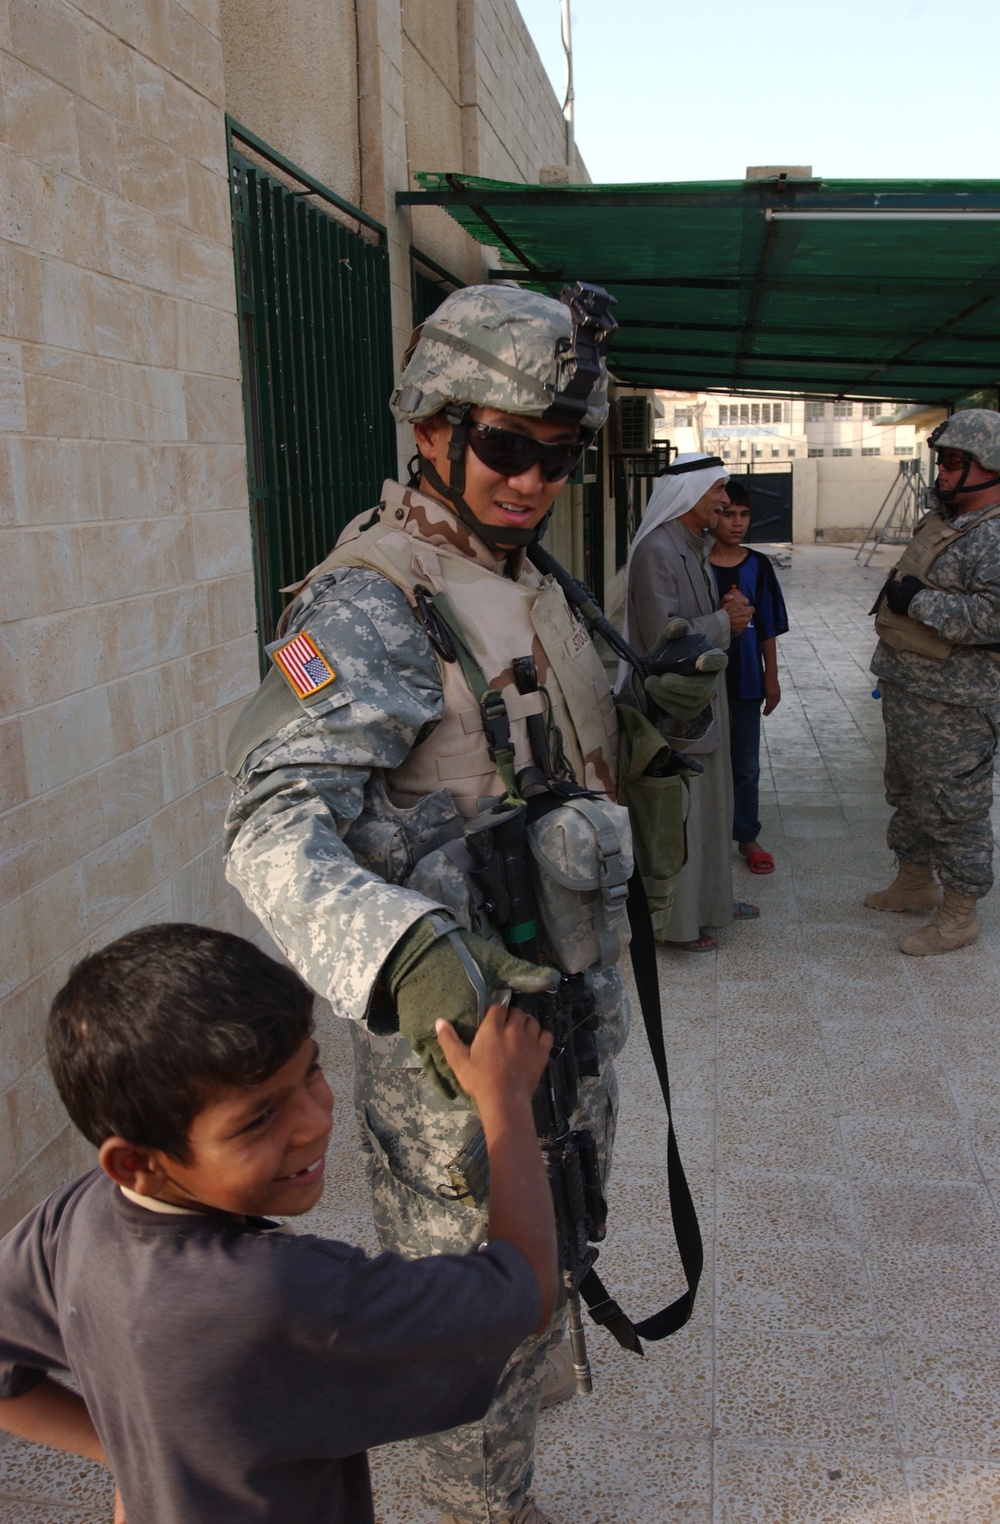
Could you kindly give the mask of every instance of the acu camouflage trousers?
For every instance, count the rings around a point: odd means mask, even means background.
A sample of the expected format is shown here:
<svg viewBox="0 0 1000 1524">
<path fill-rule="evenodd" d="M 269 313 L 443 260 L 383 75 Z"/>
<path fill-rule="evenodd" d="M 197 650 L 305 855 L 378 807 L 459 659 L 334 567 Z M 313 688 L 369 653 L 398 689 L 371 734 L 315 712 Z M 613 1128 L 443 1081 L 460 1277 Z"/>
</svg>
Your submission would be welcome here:
<svg viewBox="0 0 1000 1524">
<path fill-rule="evenodd" d="M 936 866 L 942 883 L 961 893 L 979 898 L 987 894 L 992 885 L 993 832 L 990 819 L 994 761 L 998 735 L 997 715 L 988 709 L 946 703 L 914 694 L 896 684 L 882 681 L 881 688 L 886 741 L 885 795 L 894 812 L 887 830 L 887 844 L 899 859 Z"/>
<path fill-rule="evenodd" d="M 352 1022 L 355 1069 L 355 1105 L 368 1162 L 376 1230 L 381 1247 L 414 1258 L 437 1253 L 464 1253 L 486 1240 L 488 1211 L 447 1198 L 448 1166 L 478 1127 L 478 1120 L 463 1101 L 448 1102 L 427 1079 L 408 1043 L 397 1035 L 382 1037 Z M 511 1355 L 486 1416 L 478 1422 L 418 1440 L 422 1488 L 429 1504 L 475 1524 L 492 1524 L 515 1511 L 531 1484 L 534 1441 L 545 1355 L 550 1340 L 561 1332 L 564 1315 L 557 1313 L 552 1330 L 524 1341 Z M 580 1101 L 573 1126 L 588 1126 L 596 1137 L 605 1183 L 609 1174 L 617 1108 L 617 1085 L 612 1062 L 627 1038 L 629 1008 L 616 968 L 590 975 L 599 1014 L 600 1077 L 582 1081 Z"/>
</svg>

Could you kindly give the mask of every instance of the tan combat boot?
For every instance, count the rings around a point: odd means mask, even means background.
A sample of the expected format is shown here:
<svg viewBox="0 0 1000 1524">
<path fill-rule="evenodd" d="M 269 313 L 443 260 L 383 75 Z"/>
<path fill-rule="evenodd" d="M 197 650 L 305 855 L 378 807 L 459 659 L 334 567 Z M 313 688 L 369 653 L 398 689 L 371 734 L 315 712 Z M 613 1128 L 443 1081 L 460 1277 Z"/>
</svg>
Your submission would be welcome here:
<svg viewBox="0 0 1000 1524">
<path fill-rule="evenodd" d="M 977 899 L 973 896 L 961 894 L 945 885 L 942 905 L 933 919 L 922 928 L 903 939 L 899 950 L 905 954 L 917 956 L 944 954 L 958 949 L 976 940 L 980 929 L 976 913 Z"/>
<path fill-rule="evenodd" d="M 887 889 L 866 893 L 863 904 L 876 910 L 898 912 L 935 910 L 942 904 L 942 886 L 934 879 L 932 865 L 899 859 L 896 879 Z"/>
</svg>

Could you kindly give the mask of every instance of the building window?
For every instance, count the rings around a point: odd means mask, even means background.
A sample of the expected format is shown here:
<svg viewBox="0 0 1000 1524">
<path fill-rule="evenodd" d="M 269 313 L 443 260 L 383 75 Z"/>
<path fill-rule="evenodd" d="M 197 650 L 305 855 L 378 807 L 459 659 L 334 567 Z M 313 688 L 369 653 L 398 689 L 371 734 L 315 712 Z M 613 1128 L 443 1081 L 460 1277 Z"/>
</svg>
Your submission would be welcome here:
<svg viewBox="0 0 1000 1524">
<path fill-rule="evenodd" d="M 761 409 L 761 422 L 768 425 L 771 421 L 771 404 L 762 404 Z"/>
<path fill-rule="evenodd" d="M 824 457 L 824 448 L 809 447 L 808 452 L 808 457 L 811 458 Z"/>
<path fill-rule="evenodd" d="M 753 403 L 750 407 L 750 421 L 752 425 L 759 425 L 761 421 L 761 411 L 759 403 Z"/>
<path fill-rule="evenodd" d="M 881 416 L 883 409 L 883 404 L 876 402 L 867 402 L 863 404 L 862 413 L 863 418 L 868 419 L 876 418 Z"/>
<path fill-rule="evenodd" d="M 833 415 L 835 419 L 849 419 L 853 418 L 853 402 L 847 401 L 839 401 L 834 403 Z"/>
<path fill-rule="evenodd" d="M 825 403 L 822 401 L 807 401 L 805 404 L 805 423 L 823 421 L 825 414 Z"/>
<path fill-rule="evenodd" d="M 731 450 L 725 447 L 722 452 L 722 458 L 726 460 L 730 459 L 731 455 Z"/>
<path fill-rule="evenodd" d="M 742 424 L 749 424 L 750 420 L 750 410 L 748 404 L 741 404 L 739 408 L 739 422 Z"/>
<path fill-rule="evenodd" d="M 863 447 L 861 451 L 862 456 L 879 456 L 881 452 L 880 447 L 876 446 L 874 447 Z"/>
<path fill-rule="evenodd" d="M 719 422 L 720 426 L 728 426 L 729 414 L 729 409 L 728 405 L 720 405 L 719 410 Z"/>
<path fill-rule="evenodd" d="M 674 427 L 690 427 L 692 423 L 692 415 L 693 409 L 689 407 L 677 407 L 674 411 Z"/>
<path fill-rule="evenodd" d="M 772 406 L 772 422 L 777 424 L 782 422 L 782 404 L 778 403 L 774 403 Z"/>
<path fill-rule="evenodd" d="M 745 447 L 740 447 L 739 453 L 740 459 L 745 459 L 747 455 L 747 451 Z"/>
<path fill-rule="evenodd" d="M 796 447 L 788 447 L 786 453 L 788 458 L 794 458 L 796 455 Z"/>
<path fill-rule="evenodd" d="M 852 456 L 852 448 L 848 447 L 841 447 L 832 449 L 832 455 L 835 457 L 848 457 Z"/>
<path fill-rule="evenodd" d="M 913 453 L 913 448 L 910 446 L 902 446 L 896 445 L 893 453 L 897 456 L 911 456 Z"/>
<path fill-rule="evenodd" d="M 780 454 L 780 449 L 776 446 L 771 446 L 771 458 L 777 458 Z"/>
</svg>

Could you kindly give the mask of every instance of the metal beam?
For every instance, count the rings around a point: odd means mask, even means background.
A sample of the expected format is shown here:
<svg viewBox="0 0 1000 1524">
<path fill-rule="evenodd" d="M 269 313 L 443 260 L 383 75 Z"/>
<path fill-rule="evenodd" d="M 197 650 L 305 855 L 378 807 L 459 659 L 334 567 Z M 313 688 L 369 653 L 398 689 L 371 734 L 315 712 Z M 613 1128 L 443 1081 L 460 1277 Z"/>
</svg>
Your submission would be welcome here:
<svg viewBox="0 0 1000 1524">
<path fill-rule="evenodd" d="M 741 331 L 740 323 L 730 323 L 677 321 L 671 318 L 653 319 L 621 317 L 619 321 L 619 331 L 632 330 L 661 330 L 667 332 L 680 332 L 733 334 Z M 842 341 L 851 331 L 847 324 L 830 328 L 815 326 L 806 330 L 799 326 L 768 323 L 767 336 L 802 338 L 806 340 L 818 338 L 835 338 Z M 1000 333 L 949 333 L 949 343 L 993 344 L 1000 345 Z M 899 328 L 881 329 L 866 326 L 857 330 L 858 337 L 867 340 L 898 337 Z"/>
<path fill-rule="evenodd" d="M 882 279 L 864 280 L 784 276 L 770 279 L 767 283 L 769 293 L 781 295 L 820 294 L 903 296 L 905 292 L 933 292 L 935 299 L 949 293 L 968 295 L 970 289 L 988 284 L 987 296 L 1000 300 L 1000 280 L 957 280 L 951 277 L 887 276 Z M 739 290 L 743 284 L 740 277 L 660 276 L 635 276 L 624 273 L 594 271 L 574 265 L 573 278 L 583 279 L 609 287 L 673 290 Z M 538 284 L 562 281 L 568 279 L 566 269 L 552 270 L 536 267 L 531 270 L 510 268 L 487 271 L 491 280 L 517 280 Z"/>
<path fill-rule="evenodd" d="M 891 398 L 903 401 L 921 401 L 926 393 L 930 400 L 953 400 L 961 398 L 977 388 L 964 379 L 953 384 L 905 382 L 895 386 L 890 382 L 880 388 L 872 387 L 868 394 L 851 387 L 836 388 L 818 379 L 811 382 L 800 374 L 744 377 L 739 381 L 724 373 L 720 374 L 721 366 L 709 371 L 686 367 L 682 374 L 671 374 L 668 365 L 654 367 L 629 366 L 622 372 L 612 367 L 614 378 L 621 384 L 670 389 L 701 390 L 705 380 L 715 389 L 747 390 L 748 385 L 772 395 L 775 390 L 804 394 L 816 393 L 835 398 L 852 397 L 856 400 Z"/>
<path fill-rule="evenodd" d="M 747 363 L 781 363 L 820 367 L 856 367 L 863 364 L 872 367 L 870 375 L 866 374 L 861 380 L 865 381 L 887 370 L 912 368 L 922 370 L 987 370 L 994 374 L 998 367 L 998 360 L 923 360 L 907 361 L 900 357 L 889 360 L 864 359 L 856 356 L 818 355 L 777 352 L 754 352 L 745 357 Z M 728 366 L 736 366 L 741 358 L 722 351 L 676 347 L 668 344 L 656 345 L 622 344 L 616 340 L 612 347 L 610 358 L 612 362 L 626 355 L 659 355 L 714 359 Z M 919 340 L 910 348 L 915 348 L 926 340 Z"/>
<path fill-rule="evenodd" d="M 820 182 L 733 182 L 716 188 L 708 184 L 681 190 L 660 189 L 650 186 L 527 186 L 517 189 L 465 184 L 461 175 L 445 175 L 450 189 L 397 191 L 396 206 L 430 205 L 474 208 L 488 204 L 491 208 L 528 207 L 589 207 L 607 209 L 741 208 L 748 203 L 760 208 L 761 215 L 813 211 L 901 215 L 908 212 L 1000 211 L 1000 184 L 996 190 L 972 192 L 901 192 L 837 190 Z M 762 188 L 772 205 L 760 205 Z M 782 207 L 781 202 L 796 202 L 794 206 Z"/>
<path fill-rule="evenodd" d="M 466 283 L 419 249 L 411 243 L 410 248 L 411 259 L 422 265 L 434 274 L 453 285 L 457 289 L 463 287 Z"/>
<path fill-rule="evenodd" d="M 964 321 L 985 305 L 994 299 L 994 295 L 979 298 L 948 319 L 937 328 L 920 340 L 915 340 L 901 351 L 886 364 L 896 366 L 903 362 L 903 358 L 922 343 L 931 341 L 936 338 L 948 336 L 948 330 L 952 324 Z M 886 367 L 878 366 L 860 379 L 862 385 L 881 370 Z M 979 369 L 983 364 L 991 362 L 979 362 Z"/>
<path fill-rule="evenodd" d="M 227 115 L 225 119 L 227 134 L 230 146 L 234 138 L 253 149 L 260 157 L 268 161 L 307 189 L 309 193 L 320 196 L 352 219 L 367 227 L 379 235 L 380 241 L 385 242 L 387 233 L 384 225 L 346 200 L 317 179 L 295 165 L 288 159 L 234 119 Z"/>
</svg>

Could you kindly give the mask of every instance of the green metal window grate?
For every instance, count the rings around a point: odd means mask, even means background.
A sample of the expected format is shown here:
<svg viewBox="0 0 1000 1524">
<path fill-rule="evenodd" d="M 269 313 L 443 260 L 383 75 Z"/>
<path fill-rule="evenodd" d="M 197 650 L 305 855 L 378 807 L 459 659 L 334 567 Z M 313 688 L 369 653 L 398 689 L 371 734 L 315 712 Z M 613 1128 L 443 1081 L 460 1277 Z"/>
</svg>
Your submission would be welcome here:
<svg viewBox="0 0 1000 1524">
<path fill-rule="evenodd" d="M 280 588 L 300 579 L 328 553 L 346 522 L 377 501 L 384 478 L 396 473 L 396 435 L 387 404 L 393 384 L 388 256 L 383 229 L 234 123 L 230 123 L 230 162 L 248 452 L 248 467 L 262 659 L 285 601 Z M 353 216 L 365 233 L 346 227 L 328 208 Z M 238 141 L 255 154 L 253 158 L 238 150 Z M 275 174 L 257 161 L 267 159 Z"/>
<path fill-rule="evenodd" d="M 669 441 L 658 441 L 647 452 L 640 454 L 616 454 L 611 457 L 612 484 L 615 506 L 615 545 L 616 567 L 620 569 L 626 563 L 630 544 L 638 528 L 656 480 L 666 469 L 670 462 L 672 448 Z"/>
</svg>

